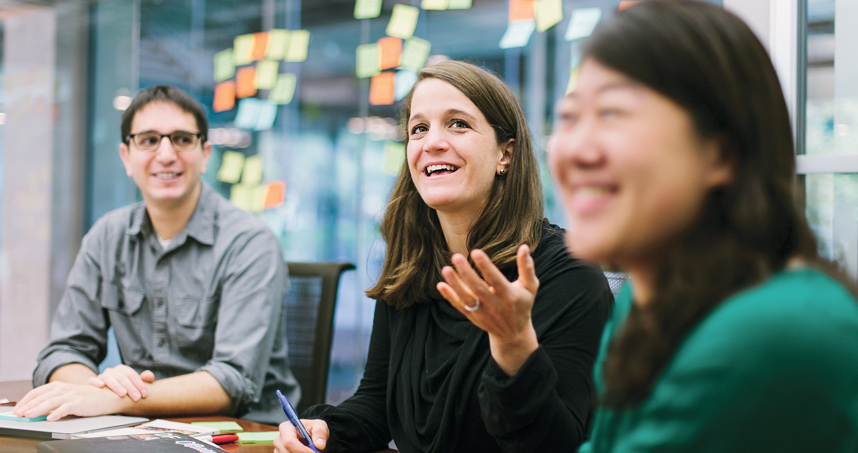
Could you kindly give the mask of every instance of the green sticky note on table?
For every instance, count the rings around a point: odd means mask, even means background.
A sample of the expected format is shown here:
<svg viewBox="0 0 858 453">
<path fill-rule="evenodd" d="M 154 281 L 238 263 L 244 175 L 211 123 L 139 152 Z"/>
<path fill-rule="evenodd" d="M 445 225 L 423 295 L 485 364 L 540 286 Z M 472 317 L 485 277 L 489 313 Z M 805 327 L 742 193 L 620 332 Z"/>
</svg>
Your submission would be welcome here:
<svg viewBox="0 0 858 453">
<path fill-rule="evenodd" d="M 231 48 L 222 51 L 215 54 L 214 61 L 214 78 L 217 83 L 231 78 L 235 72 L 235 67 L 233 59 L 233 51 Z"/>
<path fill-rule="evenodd" d="M 191 422 L 192 424 L 197 425 L 218 429 L 221 434 L 226 433 L 235 433 L 243 431 L 243 429 L 237 422 L 233 421 L 203 421 L 199 422 Z"/>
<path fill-rule="evenodd" d="M 382 6 L 382 0 L 357 0 L 355 3 L 354 15 L 355 19 L 366 19 L 375 18 L 380 15 Z"/>
<path fill-rule="evenodd" d="M 240 443 L 244 444 L 247 443 L 272 443 L 275 438 L 279 436 L 279 431 L 267 431 L 265 432 L 241 432 L 237 434 L 239 438 Z"/>
<path fill-rule="evenodd" d="M 220 168 L 217 175 L 217 179 L 224 182 L 232 184 L 238 182 L 243 169 L 245 158 L 244 153 L 233 151 L 227 151 L 223 153 Z"/>
<path fill-rule="evenodd" d="M 419 71 L 425 65 L 431 50 L 431 43 L 428 41 L 417 37 L 413 37 L 404 42 L 400 58 L 400 67 L 414 71 Z"/>
<path fill-rule="evenodd" d="M 32 422 L 43 421 L 47 419 L 47 415 L 32 418 L 22 417 L 15 416 L 13 412 L 10 407 L 10 410 L 4 412 L 0 412 L 0 420 L 16 421 L 21 422 Z"/>
<path fill-rule="evenodd" d="M 562 0 L 537 0 L 535 7 L 536 29 L 540 32 L 544 32 L 558 23 L 563 19 L 562 4 Z"/>
<path fill-rule="evenodd" d="M 272 89 L 269 93 L 269 101 L 274 104 L 289 104 L 293 99 L 297 82 L 297 78 L 295 74 L 279 74 L 277 81 Z"/>
<path fill-rule="evenodd" d="M 366 78 L 374 76 L 380 73 L 380 54 L 379 47 L 377 43 L 359 45 L 356 49 L 356 76 L 359 78 Z"/>
<path fill-rule="evenodd" d="M 419 9 L 412 6 L 401 4 L 396 4 L 393 9 L 390 20 L 386 29 L 386 35 L 396 37 L 403 39 L 407 39 L 413 36 L 417 23 L 419 15 Z"/>
<path fill-rule="evenodd" d="M 279 60 L 285 58 L 288 47 L 290 32 L 283 29 L 273 29 L 268 31 L 268 46 L 266 54 L 266 57 L 270 59 Z"/>
<path fill-rule="evenodd" d="M 255 75 L 256 79 L 256 88 L 262 90 L 269 90 L 273 88 L 277 80 L 279 68 L 279 61 L 269 60 L 258 61 L 256 67 L 256 71 Z"/>
<path fill-rule="evenodd" d="M 310 33 L 308 30 L 295 30 L 290 32 L 286 54 L 284 59 L 288 62 L 302 62 L 307 59 L 309 47 Z"/>
</svg>

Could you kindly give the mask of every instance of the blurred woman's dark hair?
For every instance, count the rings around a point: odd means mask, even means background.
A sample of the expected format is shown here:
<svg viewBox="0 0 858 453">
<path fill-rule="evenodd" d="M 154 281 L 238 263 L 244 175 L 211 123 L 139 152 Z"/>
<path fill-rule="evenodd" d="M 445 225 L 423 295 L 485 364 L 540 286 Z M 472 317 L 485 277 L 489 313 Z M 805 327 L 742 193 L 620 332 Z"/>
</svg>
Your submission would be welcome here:
<svg viewBox="0 0 858 453">
<path fill-rule="evenodd" d="M 603 371 L 606 389 L 602 404 L 616 408 L 633 406 L 645 399 L 687 333 L 728 296 L 760 282 L 794 262 L 820 267 L 854 290 L 854 286 L 842 273 L 819 256 L 815 238 L 795 199 L 795 158 L 789 115 L 777 74 L 763 45 L 743 21 L 721 8 L 704 2 L 656 0 L 635 4 L 599 26 L 584 45 L 582 62 L 591 59 L 664 95 L 688 112 L 700 137 L 718 139 L 726 156 L 734 164 L 733 182 L 710 192 L 695 223 L 669 246 L 658 269 L 654 299 L 643 309 L 634 304 L 621 330 L 610 345 Z"/>
</svg>

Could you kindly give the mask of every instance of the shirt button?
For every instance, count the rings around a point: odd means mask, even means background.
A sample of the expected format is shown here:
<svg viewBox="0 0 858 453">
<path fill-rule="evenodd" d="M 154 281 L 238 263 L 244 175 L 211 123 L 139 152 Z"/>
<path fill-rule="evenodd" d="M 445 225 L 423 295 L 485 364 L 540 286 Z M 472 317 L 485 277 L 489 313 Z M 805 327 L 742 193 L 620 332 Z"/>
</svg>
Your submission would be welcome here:
<svg viewBox="0 0 858 453">
<path fill-rule="evenodd" d="M 163 306 L 164 302 L 165 301 L 161 298 L 158 298 L 156 301 L 156 306 L 159 307 Z"/>
<path fill-rule="evenodd" d="M 165 344 L 165 339 L 161 338 L 163 339 L 159 339 L 158 344 L 159 347 L 163 347 Z"/>
</svg>

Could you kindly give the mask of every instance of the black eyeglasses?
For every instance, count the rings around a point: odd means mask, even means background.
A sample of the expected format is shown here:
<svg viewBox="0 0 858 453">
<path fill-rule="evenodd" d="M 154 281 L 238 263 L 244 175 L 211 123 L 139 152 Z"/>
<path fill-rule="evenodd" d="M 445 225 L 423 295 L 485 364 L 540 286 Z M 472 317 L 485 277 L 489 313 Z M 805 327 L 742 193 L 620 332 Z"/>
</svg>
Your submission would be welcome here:
<svg viewBox="0 0 858 453">
<path fill-rule="evenodd" d="M 155 132 L 145 132 L 126 136 L 126 141 L 133 141 L 136 147 L 142 151 L 155 151 L 159 146 L 161 141 L 164 137 L 168 137 L 173 147 L 177 151 L 188 151 L 193 149 L 200 140 L 205 140 L 205 136 L 200 133 L 194 133 L 183 131 L 178 131 L 168 134 L 162 134 Z"/>
</svg>

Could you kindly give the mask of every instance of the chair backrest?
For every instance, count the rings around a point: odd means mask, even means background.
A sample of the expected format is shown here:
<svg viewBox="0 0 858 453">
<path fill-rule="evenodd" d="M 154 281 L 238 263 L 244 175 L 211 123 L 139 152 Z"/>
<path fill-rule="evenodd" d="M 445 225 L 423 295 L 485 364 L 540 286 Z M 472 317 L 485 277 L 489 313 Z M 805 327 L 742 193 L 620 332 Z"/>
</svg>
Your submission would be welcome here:
<svg viewBox="0 0 858 453">
<path fill-rule="evenodd" d="M 288 356 L 291 370 L 301 386 L 302 395 L 296 409 L 299 414 L 312 405 L 325 402 L 332 341 L 335 307 L 340 276 L 342 272 L 356 268 L 353 264 L 337 262 L 287 262 L 289 274 L 290 286 L 286 299 L 286 333 L 288 344 Z"/>
</svg>

